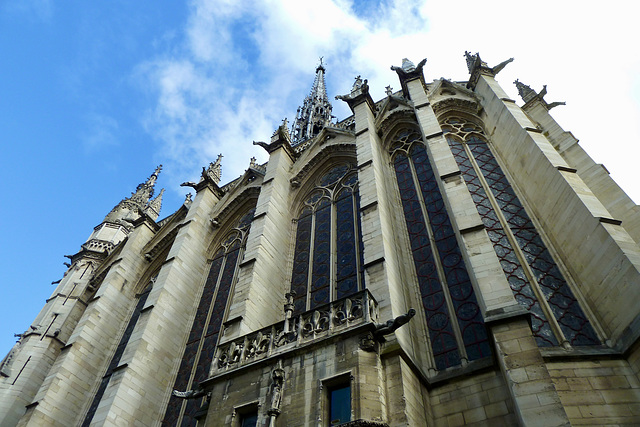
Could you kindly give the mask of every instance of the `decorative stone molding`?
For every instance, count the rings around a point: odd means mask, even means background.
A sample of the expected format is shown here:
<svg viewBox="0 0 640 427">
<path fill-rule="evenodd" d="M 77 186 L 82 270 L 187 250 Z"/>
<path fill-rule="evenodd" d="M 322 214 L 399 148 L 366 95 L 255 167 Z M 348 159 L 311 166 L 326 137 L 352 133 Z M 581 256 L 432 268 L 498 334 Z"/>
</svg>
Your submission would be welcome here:
<svg viewBox="0 0 640 427">
<path fill-rule="evenodd" d="M 318 339 L 332 336 L 362 325 L 376 322 L 378 318 L 378 310 L 376 302 L 368 291 L 364 290 L 345 298 L 335 301 L 273 325 L 256 332 L 251 333 L 219 346 L 216 351 L 215 357 L 212 365 L 212 376 L 262 360 L 278 356 L 313 342 Z"/>
<path fill-rule="evenodd" d="M 328 145 L 323 148 L 312 158 L 307 162 L 295 176 L 290 179 L 290 183 L 294 188 L 298 188 L 304 181 L 310 172 L 321 162 L 325 160 L 329 156 L 334 153 L 343 153 L 351 156 L 355 156 L 356 152 L 355 144 L 343 143 L 337 143 Z"/>
</svg>

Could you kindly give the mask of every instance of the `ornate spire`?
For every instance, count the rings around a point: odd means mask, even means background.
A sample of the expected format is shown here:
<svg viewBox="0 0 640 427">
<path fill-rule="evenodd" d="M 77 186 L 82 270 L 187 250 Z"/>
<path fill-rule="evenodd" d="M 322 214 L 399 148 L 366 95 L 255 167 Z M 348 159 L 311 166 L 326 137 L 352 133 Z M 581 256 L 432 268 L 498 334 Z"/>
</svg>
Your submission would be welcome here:
<svg viewBox="0 0 640 427">
<path fill-rule="evenodd" d="M 139 184 L 134 193 L 132 193 L 131 200 L 132 201 L 139 204 L 143 206 L 148 203 L 149 199 L 153 196 L 155 183 L 162 169 L 162 165 L 159 165 L 150 177 L 143 183 Z"/>
<path fill-rule="evenodd" d="M 149 202 L 147 207 L 144 212 L 150 217 L 155 220 L 158 218 L 161 209 L 162 203 L 162 197 L 164 193 L 165 189 L 163 187 L 157 197 Z"/>
<path fill-rule="evenodd" d="M 479 53 L 472 54 L 468 51 L 465 51 L 466 62 L 470 75 L 469 80 L 467 84 L 467 88 L 474 89 L 479 79 L 480 75 L 495 77 L 505 66 L 514 60 L 514 58 L 510 58 L 493 67 L 489 67 L 487 63 L 481 59 Z"/>
<path fill-rule="evenodd" d="M 521 82 L 517 79 L 513 82 L 516 86 L 520 96 L 521 96 L 525 103 L 529 101 L 534 98 L 537 94 L 531 87 Z"/>
<path fill-rule="evenodd" d="M 323 128 L 331 123 L 332 114 L 332 107 L 327 95 L 324 74 L 326 70 L 322 62 L 322 56 L 320 62 L 316 69 L 316 76 L 310 93 L 305 99 L 302 106 L 298 108 L 296 116 L 291 129 L 293 146 L 301 142 L 318 135 Z"/>
<path fill-rule="evenodd" d="M 221 160 L 223 156 L 222 154 L 219 154 L 217 159 L 215 162 L 211 162 L 209 166 L 206 170 L 207 175 L 217 184 L 220 182 L 221 178 L 222 171 Z"/>
<path fill-rule="evenodd" d="M 543 88 L 538 94 L 529 86 L 523 83 L 516 79 L 514 82 L 518 90 L 519 94 L 527 105 L 529 102 L 537 99 L 541 103 L 549 110 L 557 106 L 561 105 L 565 105 L 565 102 L 557 102 L 547 103 L 544 99 L 544 97 L 547 93 L 547 86 L 543 84 Z"/>
<path fill-rule="evenodd" d="M 158 216 L 162 201 L 162 196 L 164 188 L 160 193 L 153 201 L 150 201 L 154 194 L 154 187 L 157 180 L 158 176 L 162 169 L 161 164 L 146 181 L 138 185 L 135 192 L 133 192 L 131 196 L 120 201 L 105 218 L 106 222 L 118 223 L 129 227 L 131 222 L 135 220 L 145 213 L 152 217 L 155 220 Z"/>
</svg>

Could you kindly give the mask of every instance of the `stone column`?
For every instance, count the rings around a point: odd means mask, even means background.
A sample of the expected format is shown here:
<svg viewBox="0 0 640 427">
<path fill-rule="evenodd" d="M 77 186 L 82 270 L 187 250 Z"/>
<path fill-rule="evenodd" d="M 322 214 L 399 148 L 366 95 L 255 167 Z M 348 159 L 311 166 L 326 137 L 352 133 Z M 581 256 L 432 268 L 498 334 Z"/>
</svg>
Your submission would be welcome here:
<svg viewBox="0 0 640 427">
<path fill-rule="evenodd" d="M 134 303 L 134 288 L 145 265 L 144 258 L 139 255 L 140 250 L 149 241 L 155 230 L 149 222 L 141 221 L 131 233 L 119 255 L 120 259 L 113 263 L 96 294 L 88 305 L 68 340 L 67 345 L 63 348 L 25 415 L 19 425 L 74 425 L 81 421 L 81 417 L 88 406 L 105 370 L 118 339 L 122 326 L 126 321 Z"/>
<path fill-rule="evenodd" d="M 579 290 L 589 308 L 594 314 L 611 345 L 622 350 L 640 335 L 640 328 L 628 327 L 632 324 L 640 324 L 636 311 L 638 292 L 637 285 L 640 281 L 640 248 L 626 230 L 622 227 L 619 219 L 613 217 L 571 166 L 567 163 L 545 136 L 515 103 L 507 97 L 494 78 L 496 72 L 482 63 L 471 68 L 473 88 L 481 100 L 486 115 L 485 124 L 491 135 L 492 145 L 509 175 L 510 181 L 519 191 L 573 278 L 580 286 Z"/>
<path fill-rule="evenodd" d="M 636 243 L 640 243 L 640 207 L 633 202 L 610 176 L 604 165 L 595 162 L 578 143 L 578 139 L 570 132 L 565 131 L 550 114 L 550 109 L 559 105 L 564 105 L 564 102 L 556 102 L 548 103 L 544 99 L 546 92 L 546 85 L 539 94 L 523 83 L 516 81 L 516 85 L 525 103 L 522 107 L 523 111 L 535 122 L 537 126 L 570 167 L 575 169 L 578 175 L 614 218 L 620 219 L 624 228 L 632 237 Z"/>
<path fill-rule="evenodd" d="M 227 319 L 224 341 L 274 323 L 283 320 L 282 306 L 285 300 L 285 295 L 289 290 L 290 279 L 287 275 L 287 260 L 291 238 L 291 212 L 289 211 L 291 186 L 289 181 L 291 166 L 294 160 L 294 154 L 291 147 L 288 133 L 285 122 L 274 134 L 270 143 L 264 145 L 270 156 L 258 199 L 254 218 L 250 229 L 243 261 L 240 265 L 238 279 Z"/>
<path fill-rule="evenodd" d="M 163 264 L 118 367 L 119 371 L 112 379 L 92 421 L 98 424 L 116 425 L 125 420 L 134 420 L 145 425 L 152 425 L 161 421 L 181 359 L 185 342 L 189 334 L 207 271 L 207 249 L 213 234 L 211 213 L 223 194 L 213 181 L 205 179 L 196 186 L 197 194 L 177 235 L 166 260 Z"/>
<path fill-rule="evenodd" d="M 376 129 L 374 112 L 375 106 L 368 92 L 367 80 L 363 81 L 358 77 L 350 94 L 336 97 L 347 102 L 354 114 L 360 201 L 360 211 L 363 237 L 365 282 L 367 287 L 378 303 L 380 311 L 380 319 L 389 319 L 404 313 L 408 310 L 406 306 L 403 286 L 397 264 L 393 226 L 393 216 L 398 213 L 391 208 L 389 200 L 390 191 L 386 183 L 386 176 L 389 172 L 388 159 Z"/>
</svg>

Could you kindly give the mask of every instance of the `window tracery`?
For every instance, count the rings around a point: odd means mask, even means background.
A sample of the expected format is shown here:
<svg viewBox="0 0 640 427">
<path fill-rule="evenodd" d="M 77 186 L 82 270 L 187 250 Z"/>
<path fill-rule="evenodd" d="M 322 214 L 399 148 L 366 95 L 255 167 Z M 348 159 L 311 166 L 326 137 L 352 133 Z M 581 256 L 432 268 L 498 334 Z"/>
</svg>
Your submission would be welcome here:
<svg viewBox="0 0 640 427">
<path fill-rule="evenodd" d="M 390 148 L 391 156 L 401 200 L 421 298 L 427 320 L 428 334 L 436 369 L 440 370 L 489 356 L 491 351 L 486 330 L 467 270 L 448 214 L 419 131 L 411 127 L 405 127 L 396 133 Z"/>
<path fill-rule="evenodd" d="M 492 243 L 505 275 L 517 301 L 531 313 L 533 331 L 539 346 L 572 345 L 599 345 L 600 341 L 561 272 L 499 165 L 488 144 L 480 126 L 460 117 L 449 117 L 442 125 L 443 130 Z"/>
<path fill-rule="evenodd" d="M 291 285 L 291 290 L 295 292 L 294 303 L 294 315 L 352 294 L 364 288 L 362 273 L 362 240 L 359 213 L 359 200 L 357 171 L 349 164 L 342 164 L 332 168 L 318 179 L 315 186 L 306 198 L 297 220 L 297 225 Z"/>
<path fill-rule="evenodd" d="M 255 208 L 244 215 L 237 224 L 224 238 L 213 258 L 186 345 L 173 389 L 181 391 L 190 389 L 195 385 L 205 380 L 208 376 L 222 326 L 229 297 L 236 280 L 238 265 L 241 260 L 250 226 L 255 212 Z M 183 405 L 185 406 L 182 426 L 195 426 L 197 422 L 195 415 L 200 407 L 201 399 L 184 400 L 172 395 L 165 414 L 163 425 L 177 425 Z"/>
<path fill-rule="evenodd" d="M 84 418 L 82 426 L 89 426 L 97 410 L 111 379 L 113 373 L 120 364 L 121 359 L 132 335 L 150 292 L 159 274 L 155 273 L 141 294 L 137 295 L 138 300 L 116 349 L 111 359 L 106 372 L 98 388 L 87 413 Z"/>
</svg>

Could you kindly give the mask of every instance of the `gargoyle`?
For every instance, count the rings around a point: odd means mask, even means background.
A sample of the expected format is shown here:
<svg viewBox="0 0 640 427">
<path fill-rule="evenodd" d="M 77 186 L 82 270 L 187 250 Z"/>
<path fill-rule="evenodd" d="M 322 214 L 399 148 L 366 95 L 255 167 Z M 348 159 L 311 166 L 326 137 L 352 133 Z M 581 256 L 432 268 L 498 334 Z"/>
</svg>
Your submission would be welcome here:
<svg viewBox="0 0 640 427">
<path fill-rule="evenodd" d="M 191 187 L 195 189 L 196 189 L 197 184 L 194 182 L 188 181 L 190 182 L 184 182 L 179 185 L 185 187 L 187 187 L 185 186 Z"/>
<path fill-rule="evenodd" d="M 414 317 L 416 313 L 415 309 L 411 308 L 407 313 L 399 316 L 394 319 L 389 320 L 383 324 L 378 324 L 375 326 L 374 335 L 377 340 L 381 342 L 385 342 L 384 336 L 392 333 L 400 327 L 407 323 Z"/>
<path fill-rule="evenodd" d="M 179 398 L 186 399 L 191 399 L 201 397 L 206 395 L 207 391 L 201 388 L 197 388 L 195 389 L 182 392 L 177 390 L 173 390 L 172 394 L 177 397 Z"/>
</svg>

